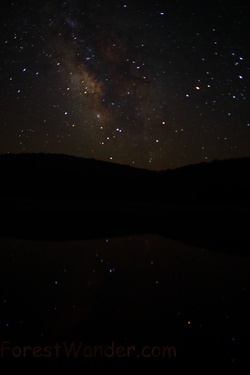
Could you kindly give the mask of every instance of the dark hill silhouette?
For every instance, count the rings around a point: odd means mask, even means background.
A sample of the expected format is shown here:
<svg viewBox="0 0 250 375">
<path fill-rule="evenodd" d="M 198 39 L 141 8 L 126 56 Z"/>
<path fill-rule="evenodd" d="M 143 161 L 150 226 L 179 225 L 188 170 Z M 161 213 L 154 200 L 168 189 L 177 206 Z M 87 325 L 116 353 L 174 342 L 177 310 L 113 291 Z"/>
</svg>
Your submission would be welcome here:
<svg viewBox="0 0 250 375">
<path fill-rule="evenodd" d="M 59 196 L 64 198 L 105 200 L 106 199 L 116 199 L 119 195 L 118 188 L 122 188 L 126 191 L 131 192 L 129 199 L 132 199 L 132 192 L 131 185 L 123 186 L 122 182 L 143 180 L 154 175 L 156 173 L 142 169 L 138 169 L 130 166 L 117 164 L 93 159 L 87 159 L 61 154 L 7 154 L 5 155 L 0 155 L 0 167 L 2 178 L 0 193 L 9 195 L 30 197 L 39 196 L 39 198 Z"/>
<path fill-rule="evenodd" d="M 247 254 L 250 244 L 248 231 L 250 206 L 249 202 L 250 180 L 249 176 L 250 158 L 232 159 L 192 165 L 176 169 L 159 171 L 151 171 L 113 163 L 59 154 L 8 154 L 0 156 L 1 183 L 0 190 L 0 204 L 3 221 L 0 231 L 1 236 L 14 236 L 30 238 L 52 239 L 93 238 L 143 233 L 155 233 L 196 245 Z"/>
<path fill-rule="evenodd" d="M 82 158 L 60 154 L 8 154 L 0 156 L 1 184 L 0 193 L 15 196 L 47 198 L 60 196 L 65 199 L 127 201 L 158 202 L 172 204 L 193 204 L 210 203 L 218 205 L 239 205 L 244 206 L 248 204 L 249 197 L 250 178 L 248 172 L 250 168 L 250 158 L 218 160 L 208 163 L 202 163 L 175 169 L 157 172 L 114 163 Z"/>
</svg>

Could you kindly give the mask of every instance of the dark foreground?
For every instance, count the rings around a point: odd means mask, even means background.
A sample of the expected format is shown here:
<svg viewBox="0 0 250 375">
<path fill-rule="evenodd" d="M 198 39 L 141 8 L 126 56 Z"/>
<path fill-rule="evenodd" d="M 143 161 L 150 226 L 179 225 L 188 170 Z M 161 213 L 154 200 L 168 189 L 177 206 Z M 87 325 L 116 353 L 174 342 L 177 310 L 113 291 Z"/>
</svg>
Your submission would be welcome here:
<svg viewBox="0 0 250 375">
<path fill-rule="evenodd" d="M 0 188 L 0 370 L 4 373 L 24 371 L 30 373 L 46 372 L 50 374 L 66 373 L 73 374 L 121 374 L 150 372 L 154 374 L 201 374 L 214 372 L 242 374 L 250 370 L 250 280 L 249 181 L 248 174 L 250 159 L 190 167 L 175 171 L 152 173 L 89 161 L 74 160 L 48 156 L 28 156 L 1 158 L 3 182 Z M 12 179 L 7 178 L 12 170 Z"/>
<path fill-rule="evenodd" d="M 1 354 L 0 367 L 3 373 L 22 370 L 36 373 L 40 370 L 53 374 L 64 372 L 72 374 L 100 374 L 107 371 L 112 374 L 142 373 L 147 370 L 157 374 L 183 374 L 187 371 L 197 375 L 208 369 L 239 372 L 249 368 L 249 324 L 250 258 L 220 253 L 181 244 L 156 235 L 133 235 L 121 237 L 110 237 L 88 240 L 50 241 L 10 239 L 1 239 L 1 271 L 0 275 L 1 315 Z"/>
<path fill-rule="evenodd" d="M 165 212 L 158 216 L 153 208 L 141 206 L 141 212 L 125 205 L 113 205 L 108 202 L 96 205 L 85 205 L 85 211 L 76 214 L 77 209 L 47 211 L 46 206 L 39 212 L 33 208 L 7 210 L 1 227 L 0 292 L 1 314 L 0 343 L 0 368 L 3 372 L 24 370 L 33 373 L 42 370 L 54 375 L 64 371 L 71 374 L 101 374 L 106 371 L 112 374 L 142 373 L 148 371 L 155 374 L 201 374 L 207 369 L 229 371 L 238 374 L 249 367 L 250 268 L 248 218 L 242 211 L 184 210 Z"/>
<path fill-rule="evenodd" d="M 116 237 L 133 235 L 154 234 L 195 246 L 205 248 L 210 250 L 231 253 L 248 257 L 250 253 L 250 238 L 249 223 L 250 211 L 248 207 L 231 207 L 207 205 L 200 206 L 174 205 L 166 207 L 157 203 L 102 201 L 80 201 L 56 199 L 52 200 L 39 200 L 8 197 L 4 197 L 0 199 L 2 222 L 0 229 L 0 236 L 4 238 L 9 237 L 27 239 L 58 241 L 66 241 L 80 239 L 92 239 L 110 237 Z"/>
</svg>

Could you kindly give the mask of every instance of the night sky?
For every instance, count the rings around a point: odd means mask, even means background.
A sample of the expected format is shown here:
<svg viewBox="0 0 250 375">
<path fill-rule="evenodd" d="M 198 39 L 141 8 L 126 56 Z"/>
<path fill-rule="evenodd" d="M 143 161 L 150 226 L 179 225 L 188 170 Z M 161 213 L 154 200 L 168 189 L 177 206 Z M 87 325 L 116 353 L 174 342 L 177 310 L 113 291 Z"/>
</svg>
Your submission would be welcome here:
<svg viewBox="0 0 250 375">
<path fill-rule="evenodd" d="M 0 7 L 1 12 L 0 117 L 0 153 L 42 152 L 49 153 L 61 153 L 131 165 L 136 167 L 159 170 L 212 160 L 250 156 L 249 53 L 249 38 L 250 32 L 249 5 L 247 1 L 190 1 L 186 0 L 162 1 L 119 0 L 11 1 L 3 0 Z"/>
</svg>

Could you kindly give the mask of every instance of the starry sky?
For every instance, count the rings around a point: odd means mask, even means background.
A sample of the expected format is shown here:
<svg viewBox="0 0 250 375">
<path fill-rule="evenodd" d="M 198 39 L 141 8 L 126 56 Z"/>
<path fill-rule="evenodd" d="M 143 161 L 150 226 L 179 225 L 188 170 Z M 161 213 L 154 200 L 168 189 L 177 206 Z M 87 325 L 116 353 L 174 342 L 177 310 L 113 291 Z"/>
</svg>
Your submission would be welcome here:
<svg viewBox="0 0 250 375">
<path fill-rule="evenodd" d="M 42 152 L 49 153 L 59 153 L 114 162 L 149 169 L 159 170 L 212 160 L 250 156 L 249 55 L 249 38 L 250 32 L 249 5 L 247 1 L 230 2 L 225 0 L 209 1 L 188 0 L 162 1 L 121 0 L 9 1 L 3 0 L 0 6 L 1 13 L 0 116 L 0 153 Z"/>
</svg>

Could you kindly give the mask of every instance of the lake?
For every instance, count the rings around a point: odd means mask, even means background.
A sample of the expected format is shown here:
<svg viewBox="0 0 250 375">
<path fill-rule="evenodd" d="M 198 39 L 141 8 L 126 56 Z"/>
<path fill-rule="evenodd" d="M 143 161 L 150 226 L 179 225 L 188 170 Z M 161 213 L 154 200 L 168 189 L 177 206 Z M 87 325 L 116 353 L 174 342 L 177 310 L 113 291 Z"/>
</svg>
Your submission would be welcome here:
<svg viewBox="0 0 250 375">
<path fill-rule="evenodd" d="M 0 312 L 0 370 L 18 370 L 22 369 L 43 370 L 57 373 L 62 370 L 72 374 L 98 374 L 106 371 L 119 374 L 149 370 L 156 374 L 183 374 L 190 370 L 200 373 L 208 367 L 239 370 L 249 368 L 250 298 L 250 257 L 195 247 L 157 235 L 148 234 L 85 240 L 49 241 L 0 238 Z"/>
</svg>

